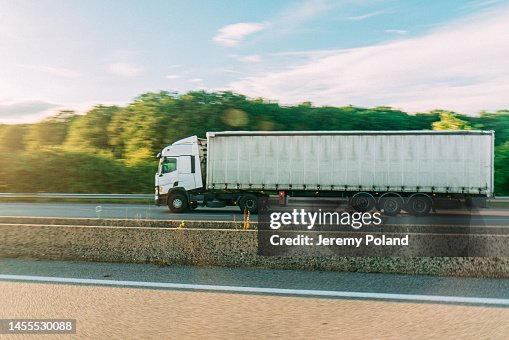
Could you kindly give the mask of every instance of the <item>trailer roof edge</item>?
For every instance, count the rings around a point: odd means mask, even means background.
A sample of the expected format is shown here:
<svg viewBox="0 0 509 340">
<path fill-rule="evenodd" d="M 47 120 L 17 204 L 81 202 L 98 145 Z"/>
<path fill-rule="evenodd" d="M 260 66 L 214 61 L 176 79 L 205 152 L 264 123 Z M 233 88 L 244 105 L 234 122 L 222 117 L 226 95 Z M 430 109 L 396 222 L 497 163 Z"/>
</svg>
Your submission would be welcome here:
<svg viewBox="0 0 509 340">
<path fill-rule="evenodd" d="M 306 135 L 492 135 L 494 131 L 488 130 L 401 130 L 397 131 L 393 130 L 375 131 L 364 131 L 352 130 L 350 131 L 235 131 L 209 132 L 207 133 L 207 137 L 216 137 L 220 136 L 224 137 L 229 136 L 255 136 L 272 135 L 270 136 L 279 135 L 283 136 Z"/>
</svg>

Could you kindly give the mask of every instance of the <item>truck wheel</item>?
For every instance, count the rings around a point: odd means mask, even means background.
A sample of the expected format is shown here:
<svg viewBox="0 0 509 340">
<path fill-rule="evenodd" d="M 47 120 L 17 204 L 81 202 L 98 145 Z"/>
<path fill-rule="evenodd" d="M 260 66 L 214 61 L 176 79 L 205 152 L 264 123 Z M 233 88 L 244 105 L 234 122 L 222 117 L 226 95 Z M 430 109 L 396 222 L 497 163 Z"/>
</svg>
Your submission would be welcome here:
<svg viewBox="0 0 509 340">
<path fill-rule="evenodd" d="M 367 193 L 357 193 L 352 197 L 350 201 L 350 205 L 355 211 L 360 212 L 368 212 L 372 210 L 374 208 L 375 204 L 375 200 L 373 196 Z"/>
<path fill-rule="evenodd" d="M 418 195 L 410 198 L 406 209 L 409 213 L 415 216 L 424 216 L 428 215 L 431 209 L 431 202 L 429 198 L 425 196 Z"/>
<path fill-rule="evenodd" d="M 246 195 L 241 197 L 239 204 L 240 209 L 242 212 L 247 211 L 251 213 L 251 214 L 255 214 L 258 213 L 258 197 L 252 194 L 248 194 Z"/>
<path fill-rule="evenodd" d="M 402 200 L 400 197 L 394 196 L 389 196 L 387 197 L 382 197 L 379 202 L 378 207 L 378 208 L 384 215 L 391 216 L 395 216 L 399 214 L 402 209 Z"/>
<path fill-rule="evenodd" d="M 168 201 L 168 205 L 170 210 L 175 213 L 180 213 L 185 212 L 188 208 L 189 207 L 187 198 L 185 194 L 178 192 L 176 192 L 171 195 Z"/>
</svg>

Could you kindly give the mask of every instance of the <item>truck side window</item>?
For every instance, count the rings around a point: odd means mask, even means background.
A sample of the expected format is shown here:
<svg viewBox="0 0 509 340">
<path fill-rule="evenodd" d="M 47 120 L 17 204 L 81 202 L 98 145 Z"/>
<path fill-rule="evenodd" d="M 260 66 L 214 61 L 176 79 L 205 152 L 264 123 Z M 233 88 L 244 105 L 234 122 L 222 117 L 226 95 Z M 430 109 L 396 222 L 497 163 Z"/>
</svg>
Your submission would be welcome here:
<svg viewBox="0 0 509 340">
<path fill-rule="evenodd" d="M 169 158 L 165 157 L 163 160 L 162 167 L 162 172 L 163 174 L 172 172 L 176 170 L 177 168 L 177 159 L 175 158 Z"/>
</svg>

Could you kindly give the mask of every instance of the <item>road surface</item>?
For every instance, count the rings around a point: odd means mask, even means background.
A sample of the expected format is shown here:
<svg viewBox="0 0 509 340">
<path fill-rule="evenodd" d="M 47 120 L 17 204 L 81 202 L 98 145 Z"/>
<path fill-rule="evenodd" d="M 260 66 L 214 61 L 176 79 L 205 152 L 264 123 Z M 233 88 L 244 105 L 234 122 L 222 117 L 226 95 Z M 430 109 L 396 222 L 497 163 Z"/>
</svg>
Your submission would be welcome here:
<svg viewBox="0 0 509 340">
<path fill-rule="evenodd" d="M 198 208 L 194 212 L 174 214 L 169 211 L 167 207 L 159 207 L 148 204 L 105 204 L 99 203 L 95 204 L 87 203 L 0 203 L 0 216 L 58 217 L 67 218 L 106 218 L 164 220 L 177 220 L 234 221 L 242 221 L 243 215 L 236 206 L 217 209 L 209 208 Z M 420 224 L 443 225 L 463 225 L 468 224 L 478 226 L 504 226 L 509 227 L 509 210 L 485 209 L 480 211 L 475 211 L 470 215 L 465 211 L 440 211 L 427 217 L 418 218 L 405 214 L 395 217 L 387 218 L 383 224 Z M 252 215 L 251 220 L 256 221 L 258 216 Z"/>
<path fill-rule="evenodd" d="M 0 290 L 2 294 L 0 318 L 77 318 L 77 338 L 265 338 L 269 337 L 298 338 L 437 338 L 449 337 L 470 339 L 487 338 L 506 338 L 509 330 L 509 280 L 350 273 L 316 272 L 277 270 L 177 267 L 159 267 L 150 265 L 91 263 L 2 259 L 0 263 Z M 320 295 L 320 292 L 335 292 L 342 296 Z"/>
</svg>

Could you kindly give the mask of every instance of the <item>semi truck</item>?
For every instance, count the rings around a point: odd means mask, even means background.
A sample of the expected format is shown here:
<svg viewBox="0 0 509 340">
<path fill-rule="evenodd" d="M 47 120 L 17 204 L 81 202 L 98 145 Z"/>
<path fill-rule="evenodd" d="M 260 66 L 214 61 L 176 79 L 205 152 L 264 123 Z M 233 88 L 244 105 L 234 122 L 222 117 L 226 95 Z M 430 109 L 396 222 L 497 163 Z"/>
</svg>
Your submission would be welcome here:
<svg viewBox="0 0 509 340">
<path fill-rule="evenodd" d="M 158 205 L 167 205 L 172 212 L 179 213 L 192 210 L 199 206 L 214 207 L 237 206 L 243 211 L 257 214 L 261 201 L 274 194 L 280 198 L 295 197 L 321 197 L 346 199 L 350 207 L 359 212 L 366 212 L 376 209 L 388 216 L 398 215 L 402 210 L 416 216 L 424 216 L 436 209 L 481 206 L 493 195 L 494 171 L 494 131 L 463 130 L 459 131 L 238 131 L 208 132 L 205 139 L 193 136 L 179 140 L 165 147 L 158 155 L 159 167 L 155 177 L 155 200 Z"/>
</svg>

